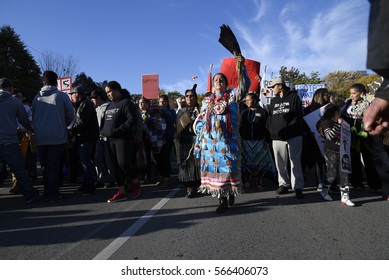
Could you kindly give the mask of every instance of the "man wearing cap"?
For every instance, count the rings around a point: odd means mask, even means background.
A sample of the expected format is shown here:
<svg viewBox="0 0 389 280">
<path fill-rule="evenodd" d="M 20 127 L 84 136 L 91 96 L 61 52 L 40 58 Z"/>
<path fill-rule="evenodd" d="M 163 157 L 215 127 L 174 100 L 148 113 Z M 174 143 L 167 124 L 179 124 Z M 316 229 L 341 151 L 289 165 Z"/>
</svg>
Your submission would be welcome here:
<svg viewBox="0 0 389 280">
<path fill-rule="evenodd" d="M 71 93 L 71 99 L 76 108 L 76 117 L 74 125 L 71 129 L 71 133 L 75 136 L 78 147 L 80 157 L 80 161 L 83 168 L 83 183 L 79 189 L 84 195 L 93 194 L 95 190 L 96 175 L 95 174 L 94 164 L 92 160 L 92 157 L 96 141 L 99 137 L 99 130 L 96 112 L 93 104 L 87 96 L 87 89 L 83 86 L 74 87 Z"/>
<path fill-rule="evenodd" d="M 28 173 L 25 167 L 25 163 L 19 146 L 19 142 L 17 133 L 18 121 L 27 131 L 31 131 L 31 126 L 27 114 L 21 101 L 16 98 L 12 97 L 13 85 L 9 79 L 3 78 L 0 81 L 0 116 L 1 120 L 0 133 L 0 158 L 6 162 L 15 176 L 22 190 L 24 198 L 28 202 L 32 202 L 36 197 L 36 192 L 32 186 Z"/>
<path fill-rule="evenodd" d="M 48 70 L 43 73 L 43 86 L 40 91 L 35 97 L 32 104 L 32 108 L 34 131 L 35 140 L 37 145 L 42 167 L 43 175 L 44 194 L 48 202 L 52 203 L 58 201 L 62 198 L 59 189 L 61 182 L 61 169 L 65 146 L 68 139 L 68 132 L 67 128 L 72 122 L 74 118 L 74 109 L 67 94 L 58 90 L 57 85 L 57 73 Z"/>
<path fill-rule="evenodd" d="M 303 172 L 301 164 L 302 142 L 302 134 L 303 110 L 301 100 L 297 94 L 288 87 L 282 77 L 277 77 L 270 82 L 269 89 L 271 87 L 275 96 L 271 101 L 269 109 L 270 117 L 269 129 L 272 139 L 273 148 L 278 175 L 279 187 L 276 192 L 281 195 L 288 192 L 289 186 L 295 191 L 296 198 L 300 199 L 304 197 L 302 192 L 304 185 L 304 181 Z M 291 171 L 289 176 L 288 162 L 290 163 Z"/>
</svg>

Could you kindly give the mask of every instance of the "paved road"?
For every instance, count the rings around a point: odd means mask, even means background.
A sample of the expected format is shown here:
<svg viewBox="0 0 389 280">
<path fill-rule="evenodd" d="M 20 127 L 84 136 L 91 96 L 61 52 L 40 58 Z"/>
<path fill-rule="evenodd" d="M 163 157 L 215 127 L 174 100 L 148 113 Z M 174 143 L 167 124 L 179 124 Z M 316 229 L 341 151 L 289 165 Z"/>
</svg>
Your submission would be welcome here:
<svg viewBox="0 0 389 280">
<path fill-rule="evenodd" d="M 26 205 L 20 195 L 10 195 L 8 182 L 0 190 L 0 260 L 37 259 L 41 260 L 52 259 L 81 260 L 102 259 L 130 260 L 137 259 L 148 260 L 237 259 L 270 260 L 293 259 L 301 260 L 314 259 L 376 259 L 389 260 L 389 201 L 382 201 L 380 195 L 367 190 L 363 192 L 352 192 L 352 197 L 357 206 L 353 208 L 340 205 L 339 196 L 335 194 L 333 202 L 324 202 L 312 184 L 312 172 L 307 173 L 305 196 L 304 200 L 297 200 L 292 193 L 284 195 L 276 195 L 274 187 L 265 182 L 263 191 L 251 189 L 237 198 L 235 205 L 222 215 L 215 213 L 217 200 L 207 195 L 199 195 L 192 199 L 185 198 L 185 190 L 179 188 L 176 177 L 173 177 L 171 187 L 157 190 L 153 185 L 142 185 L 142 195 L 139 199 L 110 204 L 105 202 L 115 191 L 115 189 L 100 189 L 92 196 L 84 197 L 74 191 L 78 185 L 66 184 L 63 189 L 64 199 L 56 204 L 49 204 L 42 198 L 31 205 Z"/>
</svg>

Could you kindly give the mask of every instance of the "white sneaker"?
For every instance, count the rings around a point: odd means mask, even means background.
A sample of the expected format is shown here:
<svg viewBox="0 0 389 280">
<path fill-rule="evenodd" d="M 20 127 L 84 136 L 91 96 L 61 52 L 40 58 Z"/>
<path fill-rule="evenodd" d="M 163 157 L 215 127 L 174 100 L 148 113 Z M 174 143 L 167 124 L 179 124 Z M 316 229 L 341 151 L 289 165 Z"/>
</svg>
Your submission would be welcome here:
<svg viewBox="0 0 389 280">
<path fill-rule="evenodd" d="M 318 192 L 321 192 L 323 189 L 323 183 L 319 183 L 317 189 Z"/>
<path fill-rule="evenodd" d="M 332 197 L 328 194 L 328 189 L 327 192 L 321 191 L 321 193 L 320 193 L 322 198 L 327 201 L 332 201 Z"/>
<path fill-rule="evenodd" d="M 349 191 L 350 187 L 348 186 L 344 186 L 346 187 L 340 188 L 341 192 L 341 204 L 346 205 L 352 207 L 356 205 L 350 200 L 349 195 Z"/>
<path fill-rule="evenodd" d="M 352 207 L 356 205 L 349 199 L 345 200 L 344 201 L 342 197 L 341 204 Z"/>
</svg>

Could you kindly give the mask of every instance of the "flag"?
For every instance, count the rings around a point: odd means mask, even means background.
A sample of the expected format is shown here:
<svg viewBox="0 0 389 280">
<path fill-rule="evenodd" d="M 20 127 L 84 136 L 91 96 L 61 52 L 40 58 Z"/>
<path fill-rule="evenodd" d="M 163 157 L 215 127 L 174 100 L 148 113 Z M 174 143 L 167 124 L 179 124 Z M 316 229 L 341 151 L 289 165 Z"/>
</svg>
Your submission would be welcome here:
<svg viewBox="0 0 389 280">
<path fill-rule="evenodd" d="M 266 79 L 266 70 L 267 66 L 265 64 L 263 75 L 261 82 L 261 90 L 262 88 L 265 92 L 267 88 Z"/>
<path fill-rule="evenodd" d="M 192 76 L 191 79 L 193 81 L 197 79 L 199 77 L 197 76 Z"/>
<path fill-rule="evenodd" d="M 211 64 L 209 69 L 208 80 L 207 88 L 207 92 L 212 92 L 212 70 L 213 64 Z"/>
<path fill-rule="evenodd" d="M 267 97 L 270 97 L 270 91 L 267 87 L 266 74 L 267 67 L 265 64 L 263 75 L 261 82 L 261 86 L 260 93 L 261 91 L 260 98 L 260 102 L 262 106 L 265 105 L 269 105 L 270 103 L 270 99 Z"/>
</svg>

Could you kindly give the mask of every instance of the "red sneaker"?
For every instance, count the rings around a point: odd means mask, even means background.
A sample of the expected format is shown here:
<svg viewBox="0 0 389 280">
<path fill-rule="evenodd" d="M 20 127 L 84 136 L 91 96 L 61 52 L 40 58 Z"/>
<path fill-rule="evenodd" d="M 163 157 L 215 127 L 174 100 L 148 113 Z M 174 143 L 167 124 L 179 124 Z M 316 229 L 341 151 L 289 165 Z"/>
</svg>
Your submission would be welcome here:
<svg viewBox="0 0 389 280">
<path fill-rule="evenodd" d="M 131 197 L 133 199 L 135 199 L 139 197 L 141 193 L 141 186 L 140 181 L 135 182 L 137 183 L 130 183 L 132 184 L 132 188 Z"/>
<path fill-rule="evenodd" d="M 127 194 L 122 193 L 118 191 L 118 192 L 109 199 L 106 201 L 109 203 L 113 202 L 117 202 L 127 200 Z"/>
</svg>

